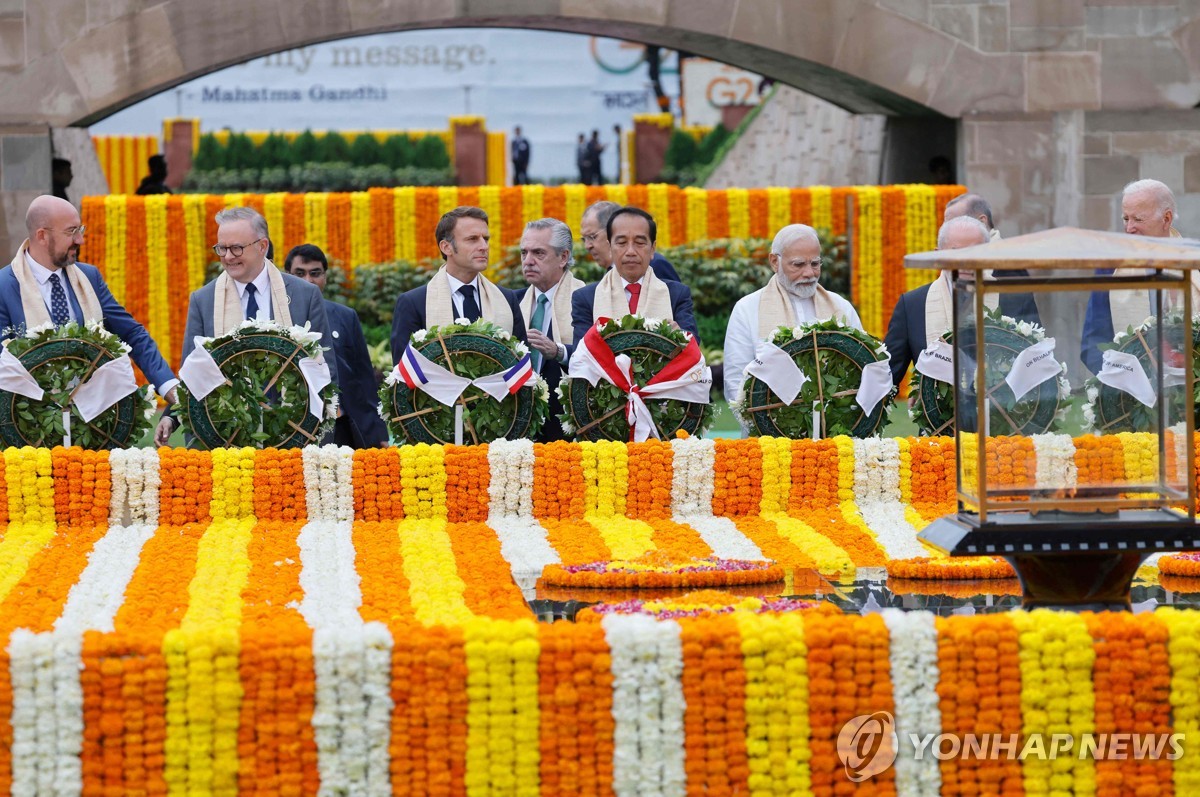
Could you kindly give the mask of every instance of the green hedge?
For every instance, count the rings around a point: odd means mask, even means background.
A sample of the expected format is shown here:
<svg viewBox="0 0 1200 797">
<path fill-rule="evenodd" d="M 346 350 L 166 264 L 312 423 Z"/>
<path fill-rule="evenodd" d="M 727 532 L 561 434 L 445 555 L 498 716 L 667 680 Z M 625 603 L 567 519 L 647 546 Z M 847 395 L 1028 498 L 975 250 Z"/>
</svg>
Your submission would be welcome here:
<svg viewBox="0 0 1200 797">
<path fill-rule="evenodd" d="M 271 133 L 257 146 L 245 133 L 230 133 L 223 144 L 213 133 L 202 134 L 192 166 L 193 173 L 220 170 L 272 169 L 321 163 L 347 163 L 354 166 L 382 165 L 394 170 L 409 167 L 425 169 L 446 169 L 450 167 L 449 155 L 442 136 L 428 135 L 414 139 L 403 133 L 391 135 L 381 142 L 369 134 L 357 135 L 352 145 L 340 133 L 331 132 L 318 136 L 307 129 L 290 142 L 280 133 Z"/>
</svg>

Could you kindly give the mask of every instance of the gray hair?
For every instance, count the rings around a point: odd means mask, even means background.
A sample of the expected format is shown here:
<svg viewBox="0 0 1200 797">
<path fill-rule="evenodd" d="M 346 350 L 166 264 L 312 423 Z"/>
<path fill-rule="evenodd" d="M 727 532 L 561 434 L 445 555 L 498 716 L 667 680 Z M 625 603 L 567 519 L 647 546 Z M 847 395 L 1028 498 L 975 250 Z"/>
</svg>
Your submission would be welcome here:
<svg viewBox="0 0 1200 797">
<path fill-rule="evenodd" d="M 268 225 L 264 216 L 254 209 L 249 207 L 231 207 L 218 212 L 214 217 L 218 226 L 229 222 L 246 221 L 250 223 L 255 232 L 259 237 L 269 239 Z"/>
<path fill-rule="evenodd" d="M 986 225 L 978 219 L 972 216 L 960 216 L 944 222 L 939 229 L 937 239 L 937 249 L 944 249 L 948 235 L 957 228 L 963 228 L 977 233 L 980 238 L 980 243 L 987 243 L 990 239 L 990 233 Z"/>
<path fill-rule="evenodd" d="M 785 226 L 778 231 L 773 240 L 770 253 L 781 256 L 785 250 L 798 241 L 803 240 L 808 240 L 820 247 L 820 240 L 816 230 L 807 225 L 797 223 Z"/>
<path fill-rule="evenodd" d="M 547 217 L 528 222 L 524 230 L 551 230 L 549 245 L 560 255 L 565 253 L 567 257 L 566 268 L 570 268 L 574 263 L 574 243 L 570 227 L 562 221 L 554 218 Z"/>
<path fill-rule="evenodd" d="M 1122 199 L 1126 198 L 1133 194 L 1148 193 L 1153 197 L 1160 213 L 1171 212 L 1173 216 L 1177 216 L 1175 198 L 1170 188 L 1160 181 L 1153 179 L 1142 179 L 1127 184 L 1122 191 Z"/>
<path fill-rule="evenodd" d="M 615 211 L 623 207 L 619 204 L 611 201 L 603 200 L 594 203 L 586 208 L 581 218 L 587 217 L 590 214 L 594 214 L 598 225 L 605 229 L 609 220 Z"/>
</svg>

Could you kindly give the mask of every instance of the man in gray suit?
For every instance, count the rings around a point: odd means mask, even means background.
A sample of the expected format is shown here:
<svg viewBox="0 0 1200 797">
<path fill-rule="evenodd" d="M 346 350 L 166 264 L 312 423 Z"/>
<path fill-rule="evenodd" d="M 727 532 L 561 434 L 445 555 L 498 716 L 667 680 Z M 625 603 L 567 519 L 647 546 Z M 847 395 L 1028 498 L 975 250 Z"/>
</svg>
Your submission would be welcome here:
<svg viewBox="0 0 1200 797">
<path fill-rule="evenodd" d="M 195 346 L 194 337 L 215 337 L 229 333 L 245 320 L 273 320 L 286 325 L 303 325 L 308 322 L 312 330 L 322 334 L 322 345 L 328 352 L 331 348 L 332 339 L 321 291 L 306 281 L 280 271 L 266 256 L 270 244 L 268 227 L 264 217 L 252 208 L 236 207 L 217 212 L 215 219 L 218 225 L 217 244 L 212 248 L 222 262 L 224 273 L 191 294 L 181 362 L 185 361 Z M 158 446 L 166 445 L 179 420 L 166 413 L 156 429 L 155 441 Z M 333 382 L 337 383 L 336 358 L 329 355 L 326 359 Z"/>
</svg>

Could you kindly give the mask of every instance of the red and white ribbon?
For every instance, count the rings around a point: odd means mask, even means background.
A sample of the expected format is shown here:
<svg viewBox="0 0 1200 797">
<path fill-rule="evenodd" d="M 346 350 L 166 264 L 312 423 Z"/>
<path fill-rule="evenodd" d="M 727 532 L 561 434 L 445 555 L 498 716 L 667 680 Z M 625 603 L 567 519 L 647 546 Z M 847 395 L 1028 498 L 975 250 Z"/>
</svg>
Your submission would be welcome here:
<svg viewBox="0 0 1200 797">
<path fill-rule="evenodd" d="M 587 332 L 571 358 L 568 378 L 585 379 L 594 387 L 601 378 L 612 384 L 627 395 L 626 419 L 629 425 L 631 441 L 642 442 L 651 437 L 660 437 L 646 403 L 645 398 L 674 399 L 695 403 L 710 403 L 711 370 L 706 364 L 696 339 L 689 335 L 688 345 L 644 386 L 636 385 L 632 375 L 632 362 L 627 355 L 615 355 L 599 332 L 609 320 L 601 317 Z"/>
</svg>

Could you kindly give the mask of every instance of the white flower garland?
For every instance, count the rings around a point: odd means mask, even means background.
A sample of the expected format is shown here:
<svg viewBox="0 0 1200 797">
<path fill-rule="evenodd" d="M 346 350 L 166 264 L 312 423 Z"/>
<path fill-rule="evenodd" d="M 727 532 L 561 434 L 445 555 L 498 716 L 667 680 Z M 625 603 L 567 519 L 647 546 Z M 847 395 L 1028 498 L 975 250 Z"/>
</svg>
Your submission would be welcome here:
<svg viewBox="0 0 1200 797">
<path fill-rule="evenodd" d="M 696 514 L 686 515 L 676 514 L 671 517 L 674 522 L 686 525 L 696 530 L 702 539 L 712 550 L 714 556 L 725 559 L 750 560 L 762 560 L 766 558 L 759 547 L 739 530 L 734 522 L 727 518 Z"/>
<path fill-rule="evenodd" d="M 673 460 L 672 490 L 671 495 L 673 515 L 711 515 L 714 486 L 713 477 L 715 466 L 715 442 L 704 438 L 691 437 L 672 440 Z"/>
<path fill-rule="evenodd" d="M 1075 447 L 1070 435 L 1049 433 L 1030 436 L 1034 447 L 1036 459 L 1035 484 L 1039 489 L 1069 489 L 1077 486 L 1078 472 L 1074 457 Z"/>
<path fill-rule="evenodd" d="M 13 734 L 11 794 L 16 795 L 31 795 L 55 793 L 81 793 L 83 788 L 81 758 L 84 728 L 83 715 L 83 694 L 79 675 L 83 668 L 81 637 L 75 634 L 33 633 L 26 629 L 17 629 L 11 634 L 9 643 L 10 671 L 13 699 L 11 722 Z"/>
<path fill-rule="evenodd" d="M 683 664 L 679 625 L 673 621 L 659 622 L 643 615 L 608 615 L 602 622 L 610 649 L 613 684 L 614 749 L 613 754 L 613 791 L 619 797 L 630 795 L 663 795 L 673 797 L 686 795 L 683 718 L 685 706 L 681 679 Z"/>
<path fill-rule="evenodd" d="M 889 646 L 897 736 L 896 787 L 898 794 L 919 797 L 936 797 L 940 794 L 942 783 L 938 759 L 928 753 L 918 761 L 910 735 L 941 734 L 942 725 L 937 688 L 939 680 L 937 634 L 934 615 L 928 612 L 910 612 L 889 608 L 881 613 L 890 635 Z"/>
<path fill-rule="evenodd" d="M 547 565 L 561 563 L 560 554 L 551 546 L 546 529 L 535 520 L 505 516 L 489 517 L 488 525 L 496 534 L 500 542 L 502 556 L 509 563 L 513 577 L 519 584 L 529 581 L 531 577 L 535 580 Z"/>
<path fill-rule="evenodd" d="M 307 446 L 302 450 L 307 514 L 310 521 L 347 522 L 354 520 L 353 482 L 353 450 L 343 446 L 328 445 L 324 446 Z"/>
<path fill-rule="evenodd" d="M 534 448 L 530 439 L 508 440 L 500 439 L 488 444 L 488 459 L 490 472 L 489 491 L 489 517 L 506 516 L 533 519 Z"/>
<path fill-rule="evenodd" d="M 63 610 L 54 627 L 57 632 L 81 635 L 89 629 L 111 634 L 114 630 L 114 618 L 125 599 L 125 591 L 139 563 L 143 546 L 155 534 L 155 527 L 149 525 L 111 526 L 104 536 L 96 542 L 88 557 L 88 563 L 78 579 L 70 588 Z"/>
<path fill-rule="evenodd" d="M 928 552 L 917 540 L 918 531 L 908 522 L 903 505 L 900 501 L 900 456 L 898 440 L 892 438 L 854 439 L 854 490 L 856 505 L 861 516 L 889 558 L 897 560 L 928 556 Z"/>
<path fill-rule="evenodd" d="M 318 752 L 318 769 L 323 793 L 390 794 L 390 717 L 393 706 L 390 693 L 392 637 L 386 627 L 378 623 L 364 624 L 358 612 L 362 598 L 349 522 L 316 521 L 305 524 L 297 538 L 302 564 L 300 583 L 305 595 L 297 608 L 313 631 L 314 670 L 316 678 L 315 703 L 312 721 Z M 337 490 L 336 481 L 341 453 L 333 446 L 324 451 L 313 449 L 319 473 L 316 483 L 319 491 Z M 305 451 L 306 477 L 309 466 L 309 450 Z"/>
<path fill-rule="evenodd" d="M 159 489 L 161 481 L 159 456 L 156 449 L 117 449 L 110 452 L 109 457 L 111 488 L 109 522 L 113 525 L 134 525 L 143 524 L 153 527 L 158 526 L 160 502 Z"/>
</svg>

